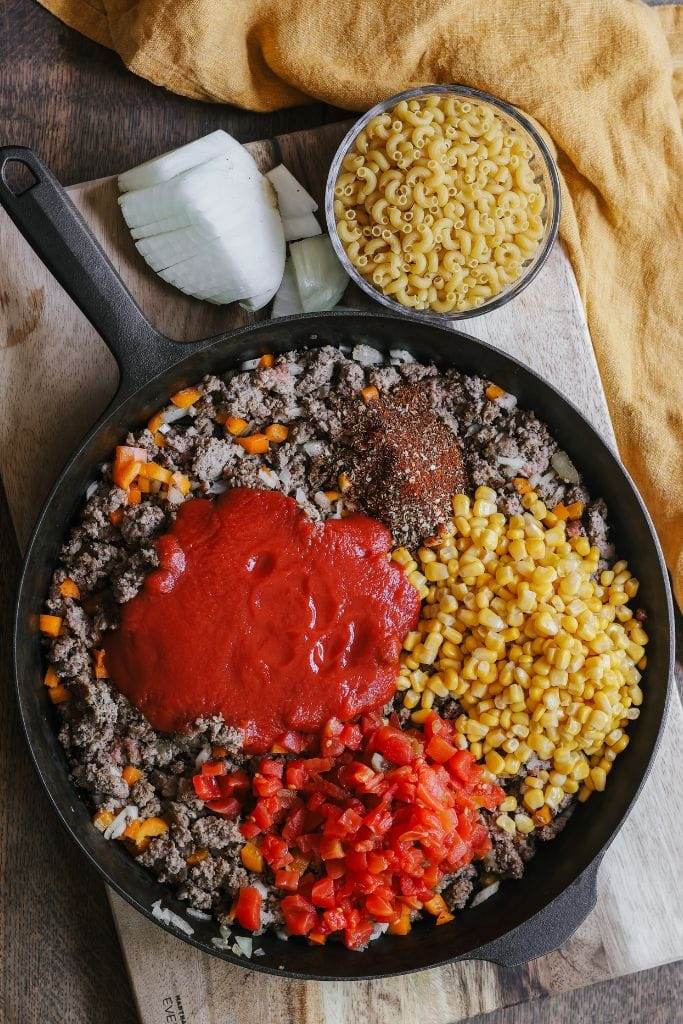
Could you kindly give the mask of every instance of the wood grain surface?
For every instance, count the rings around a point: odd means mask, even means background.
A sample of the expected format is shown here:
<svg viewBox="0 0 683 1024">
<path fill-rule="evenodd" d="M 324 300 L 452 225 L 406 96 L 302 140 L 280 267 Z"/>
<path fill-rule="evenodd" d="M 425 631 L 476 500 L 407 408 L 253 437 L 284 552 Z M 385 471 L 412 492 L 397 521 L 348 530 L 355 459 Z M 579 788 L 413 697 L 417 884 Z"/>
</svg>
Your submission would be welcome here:
<svg viewBox="0 0 683 1024">
<path fill-rule="evenodd" d="M 0 789 L 0 1018 L 2 1024 L 126 1024 L 139 1022 L 101 880 L 58 826 L 27 755 L 12 694 L 9 657 L 12 607 L 20 557 L 0 482 L 0 741 L 0 762 L 4 784 Z M 32 145 L 65 183 L 95 179 L 222 126 L 242 140 L 267 137 L 340 118 L 341 113 L 318 105 L 266 115 L 190 102 L 155 88 L 126 72 L 116 55 L 69 30 L 31 0 L 0 0 L 0 144 Z M 514 1007 L 473 1018 L 473 1024 L 642 1024 L 675 1024 L 682 1021 L 683 964 L 670 965 L 556 996 L 542 996 L 529 1004 L 526 983 L 513 972 L 502 981 L 514 989 Z M 79 434 L 63 408 L 53 431 Z M 0 251 L 0 308 L 4 302 L 8 262 Z M 368 1014 L 363 990 L 357 1000 L 358 1017 Z M 296 1001 L 292 1001 L 286 1020 L 297 1024 Z M 221 1023 L 235 1020 L 229 1012 Z M 9 339 L 0 335 L 0 348 Z"/>
<path fill-rule="evenodd" d="M 118 897 L 111 897 L 115 918 L 144 1024 L 163 1024 L 170 1009 L 191 1024 L 218 1024 L 227 1018 L 246 1022 L 255 1009 L 263 1020 L 348 1023 L 363 1011 L 376 1024 L 422 1019 L 441 1024 L 550 992 L 560 992 L 679 958 L 683 953 L 683 925 L 671 877 L 683 868 L 679 839 L 683 800 L 672 793 L 665 799 L 665 784 L 675 770 L 676 752 L 683 740 L 683 716 L 678 702 L 673 710 L 655 772 L 623 832 L 608 853 L 600 875 L 598 908 L 563 949 L 520 970 L 506 971 L 490 964 L 470 962 L 404 979 L 351 985 L 286 982 L 235 969 L 193 950 L 143 919 Z M 0 223 L 0 250 L 6 254 L 4 333 L 10 343 L 0 355 L 0 467 L 20 542 L 25 543 L 35 513 L 66 454 L 116 387 L 114 363 L 97 335 L 34 256 L 5 217 Z M 558 245 L 543 273 L 515 302 L 466 324 L 470 332 L 517 356 L 554 381 L 581 407 L 609 443 L 615 442 L 571 268 Z M 134 249 L 117 210 L 115 181 L 107 179 L 71 188 L 70 193 L 104 246 L 114 265 L 155 326 L 183 341 L 241 325 L 250 318 L 240 309 L 208 307 L 178 294 L 148 271 Z M 276 144 L 254 143 L 249 146 L 264 170 L 281 158 L 320 200 L 329 159 L 343 133 L 343 124 L 278 137 Z M 640 863 L 653 862 L 647 887 L 639 888 Z M 352 291 L 345 301 L 357 304 L 361 297 Z M 31 398 L 40 391 L 39 408 Z"/>
</svg>

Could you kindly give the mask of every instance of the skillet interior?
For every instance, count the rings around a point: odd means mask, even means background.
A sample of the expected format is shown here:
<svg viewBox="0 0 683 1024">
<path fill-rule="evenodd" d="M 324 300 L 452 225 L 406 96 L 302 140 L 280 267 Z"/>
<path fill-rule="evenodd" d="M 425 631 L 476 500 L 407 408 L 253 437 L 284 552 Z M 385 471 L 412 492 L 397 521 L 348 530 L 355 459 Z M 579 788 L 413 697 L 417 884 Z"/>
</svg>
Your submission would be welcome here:
<svg viewBox="0 0 683 1024">
<path fill-rule="evenodd" d="M 594 902 L 594 878 L 599 859 L 628 812 L 651 763 L 665 713 L 672 656 L 672 616 L 669 589 L 658 543 L 644 505 L 617 459 L 578 412 L 550 386 L 514 360 L 468 336 L 393 317 L 338 311 L 259 324 L 213 342 L 164 372 L 122 402 L 116 400 L 63 471 L 40 518 L 28 551 L 18 599 L 15 638 L 15 661 L 20 707 L 35 763 L 56 809 L 81 848 L 114 888 L 147 917 L 156 899 L 182 915 L 185 906 L 134 862 L 119 844 L 108 842 L 92 827 L 86 805 L 80 801 L 68 778 L 65 759 L 55 733 L 51 707 L 44 691 L 37 617 L 64 534 L 99 466 L 129 429 L 144 423 L 172 392 L 199 379 L 207 371 L 220 373 L 264 351 L 281 352 L 301 345 L 344 344 L 360 338 L 380 349 L 407 347 L 418 357 L 491 378 L 518 396 L 521 405 L 535 409 L 579 467 L 592 494 L 605 497 L 612 515 L 615 544 L 641 582 L 638 601 L 648 612 L 649 645 L 643 712 L 631 731 L 631 742 L 611 773 L 607 790 L 577 808 L 567 828 L 554 842 L 542 845 L 521 880 L 504 883 L 497 894 L 477 909 L 460 913 L 454 923 L 437 929 L 429 925 L 417 927 L 406 937 L 385 936 L 361 955 L 340 947 L 310 947 L 299 941 L 282 942 L 268 935 L 257 940 L 267 955 L 249 962 L 249 968 L 292 977 L 352 979 L 404 973 L 476 955 L 504 963 L 520 962 L 556 947 L 579 925 Z M 189 941 L 210 953 L 245 966 L 245 960 L 215 950 L 209 939 L 216 934 L 216 925 L 192 920 L 195 933 Z M 508 936 L 526 922 L 528 926 Z"/>
</svg>

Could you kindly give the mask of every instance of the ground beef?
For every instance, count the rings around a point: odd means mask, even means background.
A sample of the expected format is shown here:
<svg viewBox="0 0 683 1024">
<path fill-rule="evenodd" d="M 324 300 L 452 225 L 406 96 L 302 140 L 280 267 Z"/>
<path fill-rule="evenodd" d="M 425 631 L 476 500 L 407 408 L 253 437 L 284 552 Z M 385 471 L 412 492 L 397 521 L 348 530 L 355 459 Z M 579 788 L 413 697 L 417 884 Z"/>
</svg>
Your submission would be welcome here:
<svg viewBox="0 0 683 1024">
<path fill-rule="evenodd" d="M 140 447 L 162 468 L 187 475 L 191 497 L 217 494 L 231 486 L 274 487 L 293 497 L 314 521 L 364 508 L 393 527 L 396 539 L 414 543 L 433 532 L 449 513 L 450 492 L 466 485 L 489 485 L 497 491 L 499 508 L 509 514 L 523 511 L 513 478 L 526 476 L 546 504 L 580 501 L 588 505 L 586 516 L 568 524 L 568 531 L 585 533 L 606 558 L 611 552 L 604 501 L 590 501 L 582 485 L 566 485 L 552 468 L 551 458 L 559 449 L 545 425 L 508 395 L 488 399 L 484 379 L 414 361 L 408 353 L 393 353 L 390 362 L 363 341 L 351 353 L 329 345 L 276 357 L 272 366 L 248 365 L 222 378 L 211 374 L 199 384 L 200 398 L 182 413 L 172 404 L 164 412 L 163 447 L 147 428 L 128 435 L 126 443 Z M 111 465 L 105 464 L 62 548 L 47 597 L 47 609 L 65 620 L 63 634 L 46 643 L 47 659 L 72 697 L 57 707 L 60 739 L 75 783 L 95 808 L 117 811 L 128 804 L 145 817 L 163 814 L 170 830 L 154 839 L 137 860 L 193 906 L 203 910 L 228 908 L 238 887 L 253 881 L 237 854 L 242 840 L 236 824 L 207 813 L 190 779 L 214 745 L 226 748 L 229 766 L 253 771 L 253 762 L 242 750 L 242 735 L 217 716 L 199 720 L 183 735 L 160 735 L 108 680 L 94 677 L 95 652 L 105 631 L 118 626 L 120 606 L 137 594 L 147 573 L 158 564 L 154 540 L 173 521 L 177 508 L 158 484 L 136 506 L 111 480 Z M 481 867 L 486 875 L 520 877 L 535 840 L 503 833 L 486 814 L 493 847 Z M 289 437 L 262 457 L 247 455 L 223 426 L 227 416 L 244 417 L 252 434 L 275 422 L 288 426 Z M 453 911 L 462 908 L 478 884 L 475 869 L 468 866 L 444 883 L 444 897 Z M 369 504 L 363 482 L 382 450 L 387 487 Z M 400 512 L 411 499 L 412 472 L 434 501 L 420 505 L 420 516 L 401 520 Z M 263 921 L 277 926 L 281 921 L 274 890 L 266 889 Z M 539 840 L 551 839 L 566 823 L 571 807 L 535 834 Z M 456 700 L 438 698 L 434 706 L 447 719 L 462 713 Z M 145 774 L 129 788 L 121 773 L 125 765 L 139 766 Z M 63 597 L 59 587 L 68 576 L 80 588 L 80 600 Z M 363 402 L 360 391 L 370 384 L 381 392 L 374 409 Z M 531 762 L 506 788 L 517 793 L 524 772 L 540 770 Z M 400 697 L 394 705 L 402 724 L 411 718 Z M 207 857 L 188 867 L 187 857 L 200 849 Z M 351 477 L 351 488 L 341 486 L 341 473 Z M 339 491 L 340 498 L 329 498 L 322 492 Z M 441 489 L 426 486 L 442 477 Z"/>
<path fill-rule="evenodd" d="M 481 865 L 484 872 L 504 878 L 522 878 L 525 863 L 533 856 L 534 848 L 534 838 L 517 833 L 512 835 L 502 830 L 496 825 L 494 815 L 487 812 L 481 812 L 488 826 L 492 847 L 482 860 Z"/>
<path fill-rule="evenodd" d="M 451 879 L 447 883 L 442 890 L 442 894 L 451 913 L 464 909 L 474 891 L 477 874 L 476 868 L 471 865 L 466 865 Z"/>
</svg>

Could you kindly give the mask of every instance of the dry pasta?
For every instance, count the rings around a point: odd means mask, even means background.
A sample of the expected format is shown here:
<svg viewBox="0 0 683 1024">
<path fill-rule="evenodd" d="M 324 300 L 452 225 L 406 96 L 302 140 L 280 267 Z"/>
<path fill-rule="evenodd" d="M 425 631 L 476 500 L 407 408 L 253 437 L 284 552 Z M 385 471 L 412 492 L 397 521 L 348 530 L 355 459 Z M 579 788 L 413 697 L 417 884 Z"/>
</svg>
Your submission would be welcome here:
<svg viewBox="0 0 683 1024">
<path fill-rule="evenodd" d="M 334 192 L 334 208 L 338 234 L 353 265 L 372 285 L 408 308 L 446 313 L 462 311 L 481 305 L 518 279 L 539 248 L 545 231 L 545 194 L 532 166 L 533 153 L 524 137 L 505 122 L 491 105 L 447 94 L 432 94 L 399 102 L 392 110 L 374 117 L 359 134 L 344 159 Z"/>
</svg>

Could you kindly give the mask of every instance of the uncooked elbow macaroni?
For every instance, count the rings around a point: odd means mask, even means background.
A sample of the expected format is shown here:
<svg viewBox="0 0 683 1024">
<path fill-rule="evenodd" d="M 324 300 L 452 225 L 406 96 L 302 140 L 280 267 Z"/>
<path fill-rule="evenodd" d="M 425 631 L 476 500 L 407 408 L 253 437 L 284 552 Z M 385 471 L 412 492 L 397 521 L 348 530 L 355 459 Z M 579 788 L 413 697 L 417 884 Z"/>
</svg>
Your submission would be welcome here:
<svg viewBox="0 0 683 1024">
<path fill-rule="evenodd" d="M 443 313 L 465 311 L 488 301 L 519 278 L 538 250 L 545 231 L 545 195 L 531 165 L 533 154 L 524 138 L 497 114 L 493 106 L 447 94 L 434 94 L 399 102 L 391 111 L 375 116 L 357 137 L 344 159 L 334 192 L 334 207 L 338 233 L 353 267 L 374 286 L 406 307 Z"/>
</svg>

